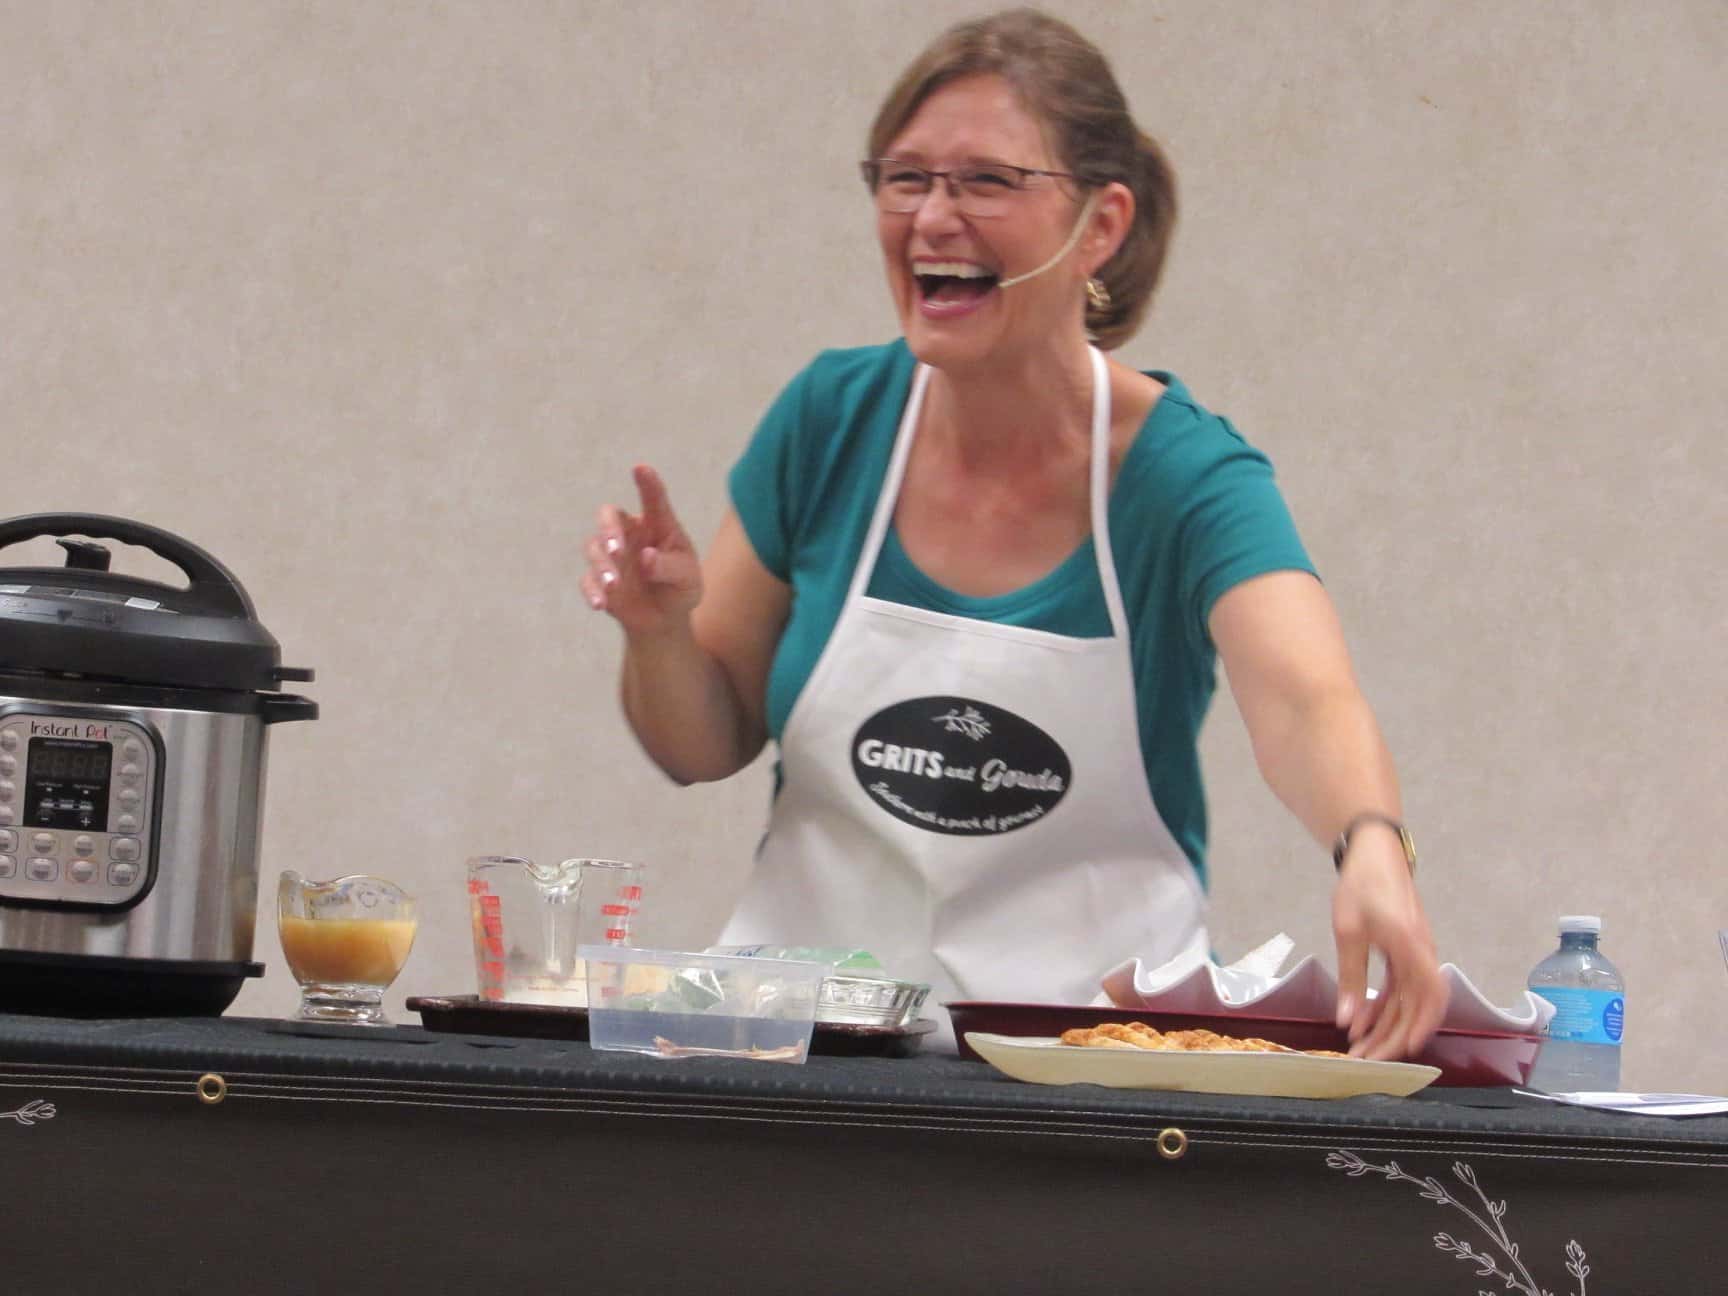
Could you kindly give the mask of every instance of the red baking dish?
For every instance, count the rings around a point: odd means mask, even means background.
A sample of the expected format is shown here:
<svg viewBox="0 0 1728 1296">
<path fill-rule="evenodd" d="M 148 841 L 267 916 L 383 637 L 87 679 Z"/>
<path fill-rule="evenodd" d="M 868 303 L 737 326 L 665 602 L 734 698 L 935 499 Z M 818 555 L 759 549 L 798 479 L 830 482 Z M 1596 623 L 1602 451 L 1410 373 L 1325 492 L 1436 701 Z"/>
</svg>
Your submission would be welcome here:
<svg viewBox="0 0 1728 1296">
<path fill-rule="evenodd" d="M 943 1005 L 950 1014 L 962 1059 L 981 1060 L 964 1040 L 968 1031 L 1027 1037 L 1056 1037 L 1067 1029 L 1092 1026 L 1105 1022 L 1141 1021 L 1159 1030 L 1204 1029 L 1240 1037 L 1258 1037 L 1295 1048 L 1348 1051 L 1347 1035 L 1328 1020 L 1239 1015 L 1161 1013 L 1131 1010 L 1113 1006 L 1079 1006 L 962 1001 Z M 1436 1086 L 1488 1087 L 1526 1084 L 1542 1043 L 1541 1035 L 1467 1031 L 1441 1029 L 1413 1061 L 1441 1069 Z"/>
</svg>

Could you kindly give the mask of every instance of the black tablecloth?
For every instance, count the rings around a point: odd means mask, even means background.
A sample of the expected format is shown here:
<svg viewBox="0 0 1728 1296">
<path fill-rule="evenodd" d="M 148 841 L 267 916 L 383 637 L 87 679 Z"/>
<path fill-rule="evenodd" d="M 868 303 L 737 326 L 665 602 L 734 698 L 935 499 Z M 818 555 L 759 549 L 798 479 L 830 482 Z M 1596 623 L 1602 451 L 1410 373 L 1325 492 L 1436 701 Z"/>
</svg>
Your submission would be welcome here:
<svg viewBox="0 0 1728 1296">
<path fill-rule="evenodd" d="M 618 1290 L 688 1290 L 691 1273 L 729 1273 L 703 1290 L 877 1290 L 916 1271 L 946 1290 L 1127 1290 L 1144 1250 L 1183 1249 L 1208 1275 L 1176 1290 L 1483 1290 L 1667 1292 L 1717 1289 L 1705 1256 L 1728 1186 L 1728 1118 L 1667 1119 L 1582 1111 L 1498 1090 L 1429 1089 L 1409 1099 L 1294 1100 L 1026 1085 L 956 1058 L 813 1058 L 803 1065 L 594 1052 L 581 1043 L 440 1034 L 412 1028 L 305 1035 L 283 1023 L 242 1019 L 84 1021 L 0 1015 L 0 1168 L 7 1190 L 76 1201 L 123 1192 L 223 1220 L 222 1244 L 184 1219 L 167 1233 L 127 1235 L 138 1256 L 160 1266 L 189 1245 L 203 1247 L 204 1269 L 267 1291 L 300 1290 L 279 1266 L 298 1254 L 307 1282 L 350 1283 L 360 1265 L 372 1290 L 427 1290 L 486 1248 L 460 1225 L 508 1234 L 510 1246 L 486 1261 L 523 1290 L 550 1289 L 564 1228 L 599 1229 L 624 1249 L 606 1258 L 582 1247 L 583 1273 Z M 346 1270 L 319 1245 L 275 1252 L 270 1214 L 301 1216 L 319 1200 L 398 1230 L 393 1268 L 352 1258 Z M 47 1220 L 12 1264 L 45 1291 L 139 1284 L 137 1267 L 71 1250 Z"/>
<path fill-rule="evenodd" d="M 932 1054 L 903 1059 L 812 1058 L 802 1066 L 705 1058 L 666 1059 L 590 1049 L 586 1044 L 431 1032 L 413 1026 L 382 1030 L 312 1027 L 261 1019 L 153 1019 L 85 1021 L 0 1014 L 0 1074 L 52 1062 L 160 1081 L 220 1072 L 237 1094 L 250 1083 L 312 1076 L 345 1090 L 408 1093 L 441 1089 L 510 1098 L 622 1099 L 765 1105 L 790 1115 L 812 1107 L 847 1111 L 865 1121 L 936 1112 L 957 1120 L 1031 1118 L 1058 1130 L 1067 1122 L 1165 1126 L 1172 1121 L 1299 1126 L 1314 1133 L 1387 1132 L 1505 1135 L 1627 1155 L 1728 1157 L 1728 1116 L 1684 1119 L 1637 1117 L 1564 1106 L 1503 1089 L 1428 1088 L 1408 1098 L 1372 1096 L 1338 1100 L 1277 1099 L 1023 1084 L 981 1064 Z"/>
</svg>

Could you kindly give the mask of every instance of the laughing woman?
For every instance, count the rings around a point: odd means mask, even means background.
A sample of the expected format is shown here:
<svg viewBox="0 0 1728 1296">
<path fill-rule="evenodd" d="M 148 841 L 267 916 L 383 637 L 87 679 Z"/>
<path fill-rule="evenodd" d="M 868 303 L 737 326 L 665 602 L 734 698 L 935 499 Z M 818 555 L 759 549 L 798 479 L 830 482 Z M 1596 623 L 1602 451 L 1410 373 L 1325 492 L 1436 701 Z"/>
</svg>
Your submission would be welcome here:
<svg viewBox="0 0 1728 1296">
<path fill-rule="evenodd" d="M 1393 1058 L 1415 1051 L 1439 1023 L 1446 997 L 1413 873 L 1393 765 L 1355 680 L 1339 625 L 1262 456 L 1167 372 L 1138 372 L 1106 358 L 1138 328 L 1158 279 L 1175 216 L 1174 178 L 1156 145 L 1137 128 L 1104 57 L 1065 23 L 1025 9 L 957 26 L 940 37 L 900 77 L 875 118 L 862 167 L 903 338 L 883 346 L 820 354 L 770 409 L 730 477 L 731 511 L 700 561 L 653 470 L 637 468 L 640 512 L 603 507 L 588 552 L 585 595 L 624 629 L 623 706 L 646 751 L 680 782 L 727 778 L 776 740 L 780 779 L 755 870 L 723 941 L 869 947 L 896 976 L 931 982 L 936 998 L 1088 1003 L 1106 970 L 1132 955 L 1157 963 L 1204 939 L 1205 808 L 1196 742 L 1221 660 L 1267 783 L 1339 864 L 1332 906 L 1340 969 L 1339 1017 L 1362 1055 Z M 1369 949 L 1384 955 L 1388 982 L 1378 1000 L 1365 998 Z"/>
</svg>

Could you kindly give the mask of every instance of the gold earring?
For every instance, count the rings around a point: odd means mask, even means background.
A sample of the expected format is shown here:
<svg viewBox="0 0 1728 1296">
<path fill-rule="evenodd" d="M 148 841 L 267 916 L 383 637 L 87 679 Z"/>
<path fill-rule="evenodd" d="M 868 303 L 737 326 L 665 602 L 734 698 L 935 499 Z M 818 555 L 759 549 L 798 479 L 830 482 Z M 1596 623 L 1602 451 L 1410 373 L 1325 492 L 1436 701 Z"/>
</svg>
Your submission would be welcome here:
<svg viewBox="0 0 1728 1296">
<path fill-rule="evenodd" d="M 1107 287 L 1103 282 L 1095 277 L 1087 279 L 1085 286 L 1088 302 L 1092 309 L 1102 312 L 1108 310 L 1113 302 Z"/>
</svg>

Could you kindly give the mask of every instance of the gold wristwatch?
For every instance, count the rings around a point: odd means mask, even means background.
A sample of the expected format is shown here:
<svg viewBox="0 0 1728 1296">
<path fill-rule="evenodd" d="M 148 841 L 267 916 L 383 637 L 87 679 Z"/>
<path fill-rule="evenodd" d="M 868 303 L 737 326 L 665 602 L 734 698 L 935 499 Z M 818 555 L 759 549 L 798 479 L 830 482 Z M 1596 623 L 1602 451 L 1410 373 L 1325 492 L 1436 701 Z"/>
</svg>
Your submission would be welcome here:
<svg viewBox="0 0 1728 1296">
<path fill-rule="evenodd" d="M 1387 815 L 1377 812 L 1366 812 L 1356 816 L 1349 821 L 1338 837 L 1334 846 L 1333 858 L 1336 869 L 1341 870 L 1345 855 L 1353 835 L 1358 828 L 1366 824 L 1375 823 L 1389 827 L 1397 833 L 1408 866 L 1413 876 L 1416 866 L 1416 852 L 1412 835 L 1402 823 Z"/>
</svg>

